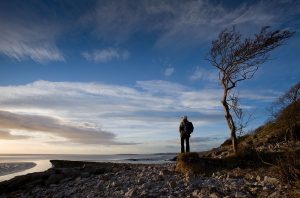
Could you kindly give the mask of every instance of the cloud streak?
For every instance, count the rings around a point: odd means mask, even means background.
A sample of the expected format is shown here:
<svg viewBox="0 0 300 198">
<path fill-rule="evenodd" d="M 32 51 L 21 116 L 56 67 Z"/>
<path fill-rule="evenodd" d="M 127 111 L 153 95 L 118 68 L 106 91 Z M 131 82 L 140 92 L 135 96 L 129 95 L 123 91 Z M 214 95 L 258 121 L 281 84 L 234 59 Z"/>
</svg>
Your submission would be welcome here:
<svg viewBox="0 0 300 198">
<path fill-rule="evenodd" d="M 215 136 L 208 136 L 204 137 L 192 137 L 191 139 L 191 143 L 206 143 L 206 144 L 210 142 L 214 142 L 219 140 L 223 140 L 227 137 L 223 136 L 225 137 Z"/>
<path fill-rule="evenodd" d="M 164 74 L 167 78 L 168 77 L 172 75 L 174 73 L 175 69 L 173 67 L 169 67 L 165 69 Z"/>
<path fill-rule="evenodd" d="M 56 136 L 66 138 L 70 142 L 75 143 L 90 144 L 113 145 L 124 145 L 129 143 L 122 143 L 114 141 L 115 135 L 112 133 L 85 127 L 77 127 L 62 123 L 59 119 L 47 116 L 33 115 L 24 115 L 13 113 L 6 111 L 0 111 L 0 127 L 5 129 L 14 130 L 14 129 L 42 133 L 47 133 L 52 134 Z M 5 139 L 23 139 L 28 138 L 28 136 L 14 135 L 10 133 L 5 131 L 1 131 L 0 138 Z"/>
<path fill-rule="evenodd" d="M 13 135 L 10 131 L 6 130 L 0 130 L 0 139 L 5 140 L 20 140 L 29 139 L 30 137 L 31 136 L 21 135 Z"/>
<path fill-rule="evenodd" d="M 20 9 L 18 12 L 18 17 L 16 17 L 14 11 L 2 10 L 0 14 L 0 24 L 1 28 L 0 35 L 0 53 L 18 61 L 28 60 L 32 60 L 39 63 L 46 63 L 52 61 L 63 61 L 65 60 L 63 55 L 56 45 L 56 39 L 62 30 L 59 24 L 53 22 L 49 19 L 47 19 L 47 24 L 44 23 L 40 16 L 33 12 L 27 11 Z"/>
<path fill-rule="evenodd" d="M 169 46 L 174 47 L 174 41 L 177 47 L 181 45 L 193 45 L 210 40 L 219 32 L 223 29 L 234 25 L 240 27 L 246 34 L 250 30 L 261 28 L 261 26 L 270 25 L 278 25 L 288 21 L 293 17 L 300 13 L 298 8 L 299 4 L 295 1 L 265 1 L 243 2 L 233 5 L 229 5 L 221 1 L 219 2 L 205 0 L 193 1 L 195 0 L 181 1 L 141 1 L 137 2 L 127 1 L 116 1 L 101 1 L 96 5 L 94 10 L 90 12 L 81 18 L 81 23 L 88 24 L 94 28 L 101 39 L 105 40 L 109 39 L 118 42 L 123 42 L 129 39 L 137 33 L 142 32 L 150 33 L 154 32 L 159 33 L 159 37 L 156 42 L 156 46 L 160 47 Z M 180 43 L 176 42 L 180 39 Z"/>
<path fill-rule="evenodd" d="M 103 63 L 108 62 L 114 60 L 125 60 L 129 58 L 130 54 L 128 51 L 124 50 L 120 50 L 112 48 L 106 48 L 108 49 L 95 50 L 91 52 L 83 52 L 82 55 L 86 60 L 95 62 L 96 63 Z"/>
<path fill-rule="evenodd" d="M 65 2 L 52 7 L 43 3 L 33 3 L 23 4 L 17 10 L 14 1 L 8 7 L 6 2 L 0 4 L 3 8 L 0 13 L 0 53 L 16 61 L 32 60 L 38 63 L 45 63 L 53 61 L 65 61 L 65 57 L 59 46 L 60 39 L 65 40 L 66 33 L 72 36 L 71 30 L 77 29 L 81 32 L 90 31 L 94 40 L 95 37 L 106 43 L 115 44 L 125 43 L 138 34 L 154 37 L 152 45 L 159 48 L 170 47 L 180 48 L 184 46 L 196 46 L 213 38 L 223 29 L 234 25 L 246 33 L 255 31 L 265 25 L 281 26 L 286 23 L 285 28 L 296 25 L 300 20 L 295 20 L 300 15 L 299 4 L 296 0 L 286 1 L 261 1 L 245 2 L 229 5 L 223 2 L 214 2 L 206 0 L 168 1 L 141 1 L 135 2 L 127 0 L 103 0 L 92 2 L 90 7 L 77 2 L 79 6 L 75 6 L 76 4 Z M 102 63 L 114 60 L 126 60 L 130 55 L 129 51 L 110 48 L 90 50 L 80 53 L 85 59 L 98 63 Z M 295 24 L 288 23 L 294 18 Z"/>
<path fill-rule="evenodd" d="M 205 80 L 213 82 L 215 82 L 219 80 L 218 78 L 218 74 L 217 74 L 216 70 L 209 70 L 202 67 L 200 67 L 198 66 L 194 72 L 190 77 L 190 80 L 194 81 L 199 80 Z"/>
</svg>

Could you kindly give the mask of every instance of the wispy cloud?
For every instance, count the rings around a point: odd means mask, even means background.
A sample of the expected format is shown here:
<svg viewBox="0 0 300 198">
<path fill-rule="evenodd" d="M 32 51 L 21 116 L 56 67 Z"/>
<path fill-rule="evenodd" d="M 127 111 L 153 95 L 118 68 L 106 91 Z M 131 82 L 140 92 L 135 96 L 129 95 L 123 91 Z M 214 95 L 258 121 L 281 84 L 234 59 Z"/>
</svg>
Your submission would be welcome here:
<svg viewBox="0 0 300 198">
<path fill-rule="evenodd" d="M 164 74 L 164 75 L 168 77 L 172 75 L 174 73 L 175 69 L 174 67 L 169 67 L 165 69 Z"/>
<path fill-rule="evenodd" d="M 6 130 L 2 130 L 4 129 L 0 130 L 0 139 L 5 140 L 16 140 L 25 139 L 29 139 L 30 137 L 31 136 L 21 135 L 14 135 L 10 132 L 12 131 Z"/>
<path fill-rule="evenodd" d="M 148 81 L 137 81 L 136 86 L 150 93 L 165 93 L 163 94 L 172 93 L 179 93 L 189 91 L 190 89 L 189 87 L 182 85 L 178 83 L 168 81 L 158 80 L 150 80 Z"/>
<path fill-rule="evenodd" d="M 56 43 L 56 37 L 60 34 L 61 30 L 60 25 L 50 22 L 46 24 L 41 21 L 36 20 L 38 16 L 33 15 L 31 19 L 19 17 L 18 18 L 13 15 L 16 13 L 1 12 L 0 17 L 0 24 L 1 28 L 0 35 L 0 53 L 18 61 L 28 60 L 32 60 L 39 63 L 46 63 L 52 61 L 64 61 L 64 57 L 61 51 L 57 48 Z M 32 13 L 27 13 L 28 15 L 32 15 Z M 21 15 L 22 17 L 22 13 L 17 13 Z"/>
<path fill-rule="evenodd" d="M 101 63 L 108 62 L 114 60 L 125 60 L 129 58 L 130 54 L 127 50 L 120 50 L 112 48 L 106 48 L 108 49 L 95 50 L 91 52 L 84 52 L 83 51 L 82 56 L 89 61 L 92 61 L 96 63 Z"/>
<path fill-rule="evenodd" d="M 137 2 L 127 1 L 113 1 L 99 2 L 95 9 L 82 17 L 81 22 L 85 24 L 89 24 L 96 30 L 97 34 L 100 38 L 105 40 L 109 39 L 119 42 L 125 41 L 138 32 L 159 32 L 159 36 L 156 42 L 156 46 L 161 47 L 166 46 L 170 46 L 174 47 L 174 42 L 176 42 L 176 46 L 198 44 L 212 39 L 219 32 L 223 29 L 234 25 L 246 32 L 252 31 L 266 25 L 280 25 L 299 13 L 299 5 L 297 1 L 269 1 L 242 2 L 229 5 L 222 1 L 218 2 L 205 0 L 195 1 L 141 1 Z"/>
<path fill-rule="evenodd" d="M 197 136 L 199 137 L 191 137 L 191 142 L 194 143 L 206 143 L 213 142 L 219 140 L 223 140 L 228 136 L 209 136 L 201 137 Z"/>
<path fill-rule="evenodd" d="M 200 67 L 198 66 L 194 72 L 190 77 L 190 80 L 194 81 L 197 80 L 201 80 L 214 81 L 218 81 L 218 75 L 216 70 L 209 70 L 202 67 Z"/>
<path fill-rule="evenodd" d="M 127 0 L 120 1 L 114 0 L 109 1 L 94 1 L 95 5 L 91 7 L 87 6 L 79 10 L 73 3 L 64 2 L 53 7 L 45 5 L 45 3 L 34 3 L 23 4 L 16 8 L 13 1 L 10 6 L 5 5 L 8 3 L 1 3 L 0 24 L 1 28 L 0 35 L 0 53 L 17 61 L 30 60 L 40 63 L 44 63 L 52 61 L 64 61 L 65 57 L 58 44 L 59 39 L 64 39 L 67 33 L 71 35 L 73 33 L 67 32 L 74 28 L 84 31 L 88 30 L 103 41 L 115 44 L 125 42 L 129 40 L 139 33 L 146 35 L 154 33 L 154 46 L 159 47 L 174 47 L 176 42 L 176 48 L 183 46 L 198 45 L 215 37 L 218 32 L 223 29 L 234 25 L 246 32 L 255 31 L 262 26 L 267 25 L 273 25 L 288 28 L 299 22 L 299 8 L 299 3 L 297 0 L 285 1 L 275 1 L 269 0 L 265 1 L 243 2 L 232 5 L 228 5 L 222 1 L 218 2 L 205 0 L 193 1 L 141 1 L 135 2 Z M 128 51 L 111 48 L 91 51 L 87 50 L 81 54 L 88 60 L 100 63 L 106 62 L 117 59 L 122 60 L 127 59 L 130 55 Z M 295 22 L 289 23 L 292 17 Z M 10 8 L 5 11 L 4 8 Z"/>
<path fill-rule="evenodd" d="M 48 48 L 44 46 L 36 46 L 28 44 L 23 43 L 19 41 L 11 42 L 5 43 L 7 42 L 1 42 L 0 40 L 0 52 L 9 57 L 18 61 L 22 61 L 27 59 L 31 59 L 36 62 L 41 63 L 46 63 L 50 61 L 63 61 L 64 59 L 63 55 L 59 52 L 57 48 L 53 46 Z"/>
<path fill-rule="evenodd" d="M 254 92 L 252 91 L 247 90 L 243 90 L 239 92 L 239 97 L 243 99 L 252 100 L 258 100 L 262 102 L 271 102 L 278 98 L 282 93 L 277 91 L 271 90 L 258 90 Z"/>
</svg>

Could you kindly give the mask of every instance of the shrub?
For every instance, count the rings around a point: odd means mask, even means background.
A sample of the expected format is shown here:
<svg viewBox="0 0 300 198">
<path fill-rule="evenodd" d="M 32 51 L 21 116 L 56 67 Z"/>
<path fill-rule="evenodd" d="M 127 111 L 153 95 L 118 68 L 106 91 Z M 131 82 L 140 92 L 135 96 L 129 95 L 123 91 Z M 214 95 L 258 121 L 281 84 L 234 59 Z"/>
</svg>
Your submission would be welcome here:
<svg viewBox="0 0 300 198">
<path fill-rule="evenodd" d="M 280 178 L 283 182 L 292 183 L 300 180 L 300 154 L 299 150 L 297 151 L 288 151 L 285 156 L 279 158 L 277 162 L 277 166 L 280 174 Z"/>
<path fill-rule="evenodd" d="M 194 152 L 191 152 L 187 153 L 182 153 L 178 154 L 177 161 L 177 162 L 179 161 L 183 161 L 187 163 L 195 162 L 199 161 L 200 158 L 199 157 L 198 153 Z"/>
</svg>

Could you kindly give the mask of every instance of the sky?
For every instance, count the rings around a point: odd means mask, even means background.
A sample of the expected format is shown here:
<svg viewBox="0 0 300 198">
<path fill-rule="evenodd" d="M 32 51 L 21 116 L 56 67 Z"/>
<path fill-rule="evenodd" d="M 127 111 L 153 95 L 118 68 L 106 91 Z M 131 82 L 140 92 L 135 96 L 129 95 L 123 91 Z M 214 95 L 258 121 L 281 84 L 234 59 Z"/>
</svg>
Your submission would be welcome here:
<svg viewBox="0 0 300 198">
<path fill-rule="evenodd" d="M 300 79 L 299 53 L 300 41 L 300 0 L 294 0 L 224 0 L 160 0 L 91 0 L 87 1 L 71 0 L 12 0 L 0 2 L 0 137 L 1 153 L 52 154 L 98 154 L 179 152 L 180 148 L 178 127 L 182 116 L 186 114 L 196 127 L 191 138 L 191 151 L 207 150 L 217 146 L 230 136 L 221 104 L 222 88 L 219 83 L 217 70 L 206 60 L 212 42 L 223 29 L 234 27 L 245 36 L 252 36 L 265 26 L 270 26 L 272 30 L 277 29 L 295 31 L 295 35 L 271 53 L 271 59 L 262 65 L 253 78 L 239 84 L 236 91 L 239 95 L 242 107 L 253 116 L 247 130 L 251 131 L 265 122 L 269 114 L 267 108 L 272 102 Z"/>
</svg>

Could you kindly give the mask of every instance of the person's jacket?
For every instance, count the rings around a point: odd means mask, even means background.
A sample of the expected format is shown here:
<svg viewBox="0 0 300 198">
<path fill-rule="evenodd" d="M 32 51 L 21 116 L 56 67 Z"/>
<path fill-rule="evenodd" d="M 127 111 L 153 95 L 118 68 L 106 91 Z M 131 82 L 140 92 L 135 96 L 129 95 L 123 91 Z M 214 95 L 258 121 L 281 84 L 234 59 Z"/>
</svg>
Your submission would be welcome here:
<svg viewBox="0 0 300 198">
<path fill-rule="evenodd" d="M 186 133 L 184 129 L 185 129 L 185 124 L 186 124 L 190 121 L 186 121 L 186 123 L 183 121 L 182 120 L 179 126 L 180 137 L 182 138 L 185 137 L 190 137 L 190 133 Z"/>
</svg>

